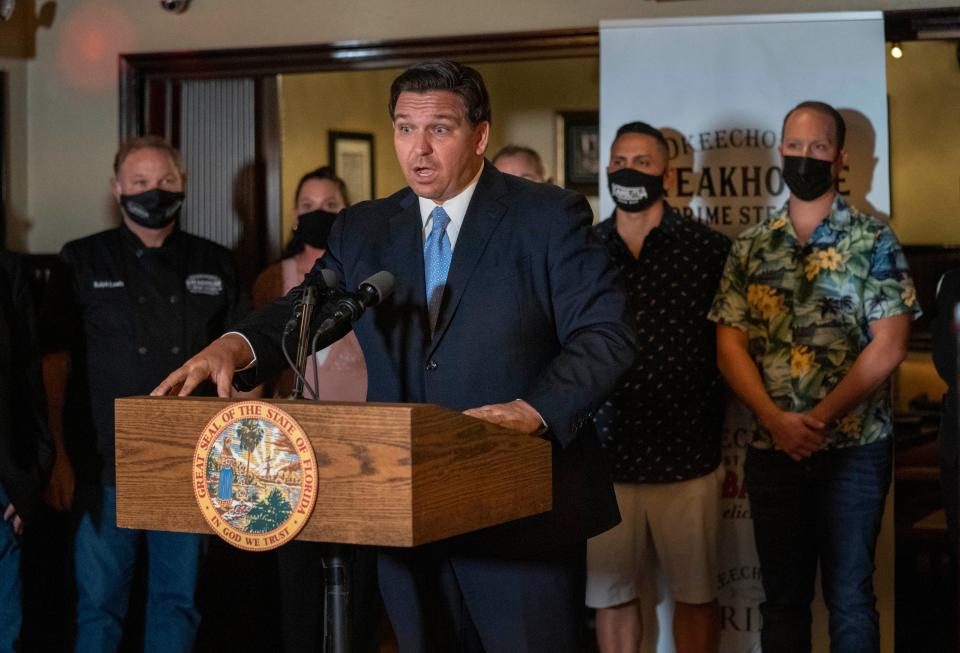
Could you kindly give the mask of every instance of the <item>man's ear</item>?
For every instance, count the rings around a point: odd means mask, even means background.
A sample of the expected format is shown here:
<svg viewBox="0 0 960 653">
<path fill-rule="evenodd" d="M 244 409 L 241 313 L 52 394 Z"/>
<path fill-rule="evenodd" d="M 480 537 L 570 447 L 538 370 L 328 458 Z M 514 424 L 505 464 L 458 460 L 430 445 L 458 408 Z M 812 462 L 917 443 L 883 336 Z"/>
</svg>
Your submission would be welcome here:
<svg viewBox="0 0 960 653">
<path fill-rule="evenodd" d="M 832 170 L 835 177 L 839 176 L 847 165 L 848 158 L 846 150 L 842 149 L 838 154 L 832 165 Z"/>
<path fill-rule="evenodd" d="M 121 185 L 118 179 L 114 175 L 110 179 L 110 184 L 111 192 L 117 202 L 119 202 L 122 191 Z"/>
<path fill-rule="evenodd" d="M 663 187 L 666 189 L 672 187 L 675 180 L 676 174 L 676 169 L 672 165 L 668 165 L 664 172 L 663 177 Z"/>
<path fill-rule="evenodd" d="M 490 123 L 487 121 L 483 121 L 475 127 L 476 132 L 475 132 L 478 137 L 476 150 L 476 154 L 481 157 L 487 149 L 490 129 Z"/>
</svg>

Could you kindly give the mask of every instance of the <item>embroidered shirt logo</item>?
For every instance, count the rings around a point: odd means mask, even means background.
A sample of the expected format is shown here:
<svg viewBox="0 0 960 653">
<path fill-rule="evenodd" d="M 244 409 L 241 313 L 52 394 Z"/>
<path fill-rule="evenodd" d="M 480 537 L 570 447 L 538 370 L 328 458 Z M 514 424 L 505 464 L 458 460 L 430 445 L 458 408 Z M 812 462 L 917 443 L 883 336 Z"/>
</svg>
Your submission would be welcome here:
<svg viewBox="0 0 960 653">
<path fill-rule="evenodd" d="M 93 280 L 93 289 L 102 289 L 121 288 L 125 286 L 124 280 Z"/>
<path fill-rule="evenodd" d="M 223 283 L 221 277 L 211 274 L 198 273 L 188 276 L 185 281 L 186 290 L 192 294 L 213 295 L 219 295 L 223 293 Z"/>
</svg>

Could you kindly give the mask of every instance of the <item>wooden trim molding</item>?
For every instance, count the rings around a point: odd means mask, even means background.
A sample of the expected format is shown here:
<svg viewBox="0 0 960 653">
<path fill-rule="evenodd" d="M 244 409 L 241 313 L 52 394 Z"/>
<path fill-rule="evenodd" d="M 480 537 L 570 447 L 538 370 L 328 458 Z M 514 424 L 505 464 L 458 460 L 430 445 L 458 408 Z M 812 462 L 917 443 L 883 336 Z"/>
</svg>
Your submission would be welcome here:
<svg viewBox="0 0 960 653">
<path fill-rule="evenodd" d="M 148 84 L 159 79 L 195 79 L 237 77 L 258 78 L 288 73 L 400 67 L 425 59 L 451 57 L 470 62 L 519 60 L 584 56 L 597 56 L 599 52 L 599 33 L 596 27 L 547 31 L 439 37 L 401 40 L 342 41 L 324 44 L 252 48 L 121 54 L 119 58 L 119 123 L 121 140 L 144 133 L 145 121 L 144 91 Z"/>
<path fill-rule="evenodd" d="M 258 199 L 260 203 L 259 214 L 265 217 L 258 236 L 265 245 L 263 264 L 280 259 L 283 239 L 282 228 L 281 168 L 280 129 L 280 117 L 278 109 L 278 84 L 276 75 L 262 77 L 256 82 L 257 144 L 257 177 L 262 184 Z"/>
<path fill-rule="evenodd" d="M 960 38 L 960 7 L 885 11 L 884 13 L 885 40 L 889 42 L 900 42 L 914 40 Z"/>
<path fill-rule="evenodd" d="M 396 40 L 347 40 L 323 44 L 120 54 L 119 59 L 119 124 L 121 140 L 144 133 L 144 85 L 154 78 L 194 79 L 236 77 L 259 78 L 287 73 L 401 67 L 424 59 L 450 57 L 469 62 L 518 60 L 584 56 L 597 56 L 599 52 L 599 30 L 594 27 L 555 30 L 480 34 Z M 925 31 L 960 26 L 960 7 L 884 11 L 887 41 L 901 41 L 922 38 Z"/>
</svg>

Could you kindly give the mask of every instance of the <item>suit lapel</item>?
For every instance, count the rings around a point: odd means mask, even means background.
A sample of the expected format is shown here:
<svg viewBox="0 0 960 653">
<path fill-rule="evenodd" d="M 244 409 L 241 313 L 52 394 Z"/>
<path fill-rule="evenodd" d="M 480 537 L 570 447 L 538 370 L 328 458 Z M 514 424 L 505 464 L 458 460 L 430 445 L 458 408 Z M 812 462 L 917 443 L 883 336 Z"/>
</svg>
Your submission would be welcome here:
<svg viewBox="0 0 960 653">
<path fill-rule="evenodd" d="M 390 241 L 387 256 L 390 265 L 389 269 L 393 271 L 397 282 L 394 294 L 395 302 L 399 305 L 418 308 L 427 320 L 423 262 L 422 221 L 416 195 L 411 192 L 400 201 L 401 210 L 389 219 Z"/>
<path fill-rule="evenodd" d="M 486 247 L 490 237 L 508 208 L 498 200 L 506 192 L 501 173 L 488 162 L 484 161 L 484 168 L 473 195 L 458 236 L 446 282 L 444 293 L 433 339 L 428 352 L 429 357 L 439 343 L 453 318 L 468 283 Z M 423 274 L 421 269 L 421 285 L 423 285 Z"/>
</svg>

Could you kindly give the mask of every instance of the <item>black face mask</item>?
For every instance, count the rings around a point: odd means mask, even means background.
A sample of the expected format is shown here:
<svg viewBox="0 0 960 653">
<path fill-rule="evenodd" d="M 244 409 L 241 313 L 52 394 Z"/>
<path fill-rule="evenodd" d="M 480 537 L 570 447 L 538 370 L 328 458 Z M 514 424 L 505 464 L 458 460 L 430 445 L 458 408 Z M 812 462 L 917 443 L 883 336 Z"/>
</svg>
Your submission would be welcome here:
<svg viewBox="0 0 960 653">
<path fill-rule="evenodd" d="M 295 237 L 299 239 L 306 244 L 318 249 L 326 249 L 329 233 L 338 214 L 319 209 L 298 215 L 298 225 L 294 231 Z"/>
<path fill-rule="evenodd" d="M 639 212 L 648 208 L 661 198 L 663 194 L 663 175 L 657 176 L 649 175 L 631 168 L 622 168 L 608 174 L 608 187 L 611 195 L 617 207 L 627 212 Z"/>
<path fill-rule="evenodd" d="M 185 195 L 181 192 L 172 192 L 156 188 L 134 195 L 120 195 L 120 203 L 127 216 L 137 224 L 146 228 L 157 229 L 165 227 L 178 217 Z"/>
<path fill-rule="evenodd" d="M 834 184 L 834 176 L 832 170 L 833 162 L 806 157 L 792 156 L 784 156 L 783 179 L 793 195 L 803 201 L 812 201 L 824 195 Z"/>
</svg>

